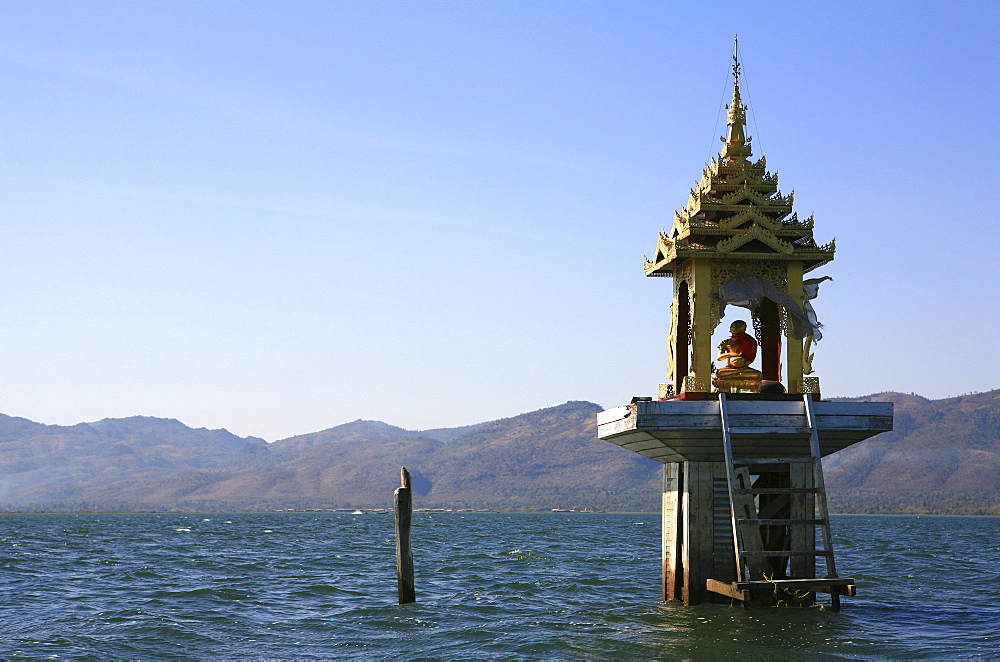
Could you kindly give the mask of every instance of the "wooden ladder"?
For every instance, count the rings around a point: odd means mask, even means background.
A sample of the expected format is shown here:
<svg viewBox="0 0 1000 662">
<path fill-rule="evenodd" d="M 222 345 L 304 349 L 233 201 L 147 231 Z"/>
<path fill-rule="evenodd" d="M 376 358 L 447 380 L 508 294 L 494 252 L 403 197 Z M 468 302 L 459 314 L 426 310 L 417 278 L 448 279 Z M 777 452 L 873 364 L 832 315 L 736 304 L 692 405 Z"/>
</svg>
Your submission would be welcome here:
<svg viewBox="0 0 1000 662">
<path fill-rule="evenodd" d="M 755 592 L 804 589 L 808 592 L 828 592 L 831 596 L 831 608 L 839 610 L 841 594 L 855 595 L 854 579 L 838 578 L 835 565 L 822 467 L 817 420 L 811 394 L 802 394 L 804 427 L 731 427 L 727 394 L 719 393 L 719 401 L 736 563 L 736 581 L 729 585 L 712 579 L 708 580 L 708 589 L 748 603 Z M 733 437 L 741 435 L 775 435 L 805 433 L 809 436 L 809 456 L 740 458 L 733 455 Z M 753 487 L 750 483 L 749 464 L 810 464 L 813 481 L 811 487 Z M 758 517 L 755 496 L 760 494 L 788 494 L 791 500 L 796 495 L 814 494 L 814 517 L 802 519 L 762 519 Z M 815 557 L 824 557 L 828 576 L 821 578 L 773 579 L 767 576 L 767 557 L 812 557 L 811 574 L 815 575 Z M 790 540 L 815 540 L 815 527 L 820 528 L 823 547 L 815 550 L 814 544 L 806 544 L 805 548 L 772 550 L 764 549 L 760 526 L 807 527 L 810 532 L 804 536 L 789 536 Z"/>
</svg>

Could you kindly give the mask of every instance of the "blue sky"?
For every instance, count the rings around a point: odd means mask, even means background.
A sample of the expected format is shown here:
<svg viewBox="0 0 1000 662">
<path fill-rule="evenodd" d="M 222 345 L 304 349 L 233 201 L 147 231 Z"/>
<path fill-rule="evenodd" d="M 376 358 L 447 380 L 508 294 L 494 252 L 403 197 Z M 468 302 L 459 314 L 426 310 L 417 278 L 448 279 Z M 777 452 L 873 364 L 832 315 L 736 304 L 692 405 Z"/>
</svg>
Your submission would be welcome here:
<svg viewBox="0 0 1000 662">
<path fill-rule="evenodd" d="M 937 398 L 999 387 L 993 357 L 1000 321 L 995 300 L 998 208 L 996 178 L 1000 3 L 920 3 L 412 2 L 4 2 L 0 29 L 0 412 L 61 425 L 138 414 L 177 418 L 188 424 L 277 439 L 366 417 L 414 429 L 474 423 L 579 399 L 611 407 L 654 392 L 664 373 L 669 281 L 644 278 L 640 264 L 720 143 L 733 35 L 739 32 L 755 154 L 765 153 L 801 216 L 816 213 L 817 240 L 837 239 L 837 260 L 814 275 L 831 275 L 815 304 L 826 333 L 816 349 L 815 369 L 828 396 L 899 390 Z"/>
</svg>

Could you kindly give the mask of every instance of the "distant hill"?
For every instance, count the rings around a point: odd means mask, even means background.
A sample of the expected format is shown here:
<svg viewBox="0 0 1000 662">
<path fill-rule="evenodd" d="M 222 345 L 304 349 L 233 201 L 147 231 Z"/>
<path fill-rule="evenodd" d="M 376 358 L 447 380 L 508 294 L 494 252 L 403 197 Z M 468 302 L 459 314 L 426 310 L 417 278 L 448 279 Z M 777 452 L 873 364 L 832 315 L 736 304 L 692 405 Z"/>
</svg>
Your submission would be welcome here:
<svg viewBox="0 0 1000 662">
<path fill-rule="evenodd" d="M 372 440 L 397 437 L 403 438 L 420 436 L 420 433 L 410 431 L 378 421 L 359 420 L 322 431 L 300 435 L 276 442 L 270 446 L 285 453 L 300 451 L 332 443 L 361 443 Z"/>
<path fill-rule="evenodd" d="M 563 405 L 460 429 L 457 435 L 439 429 L 425 433 L 405 430 L 376 422 L 358 421 L 317 433 L 290 438 L 270 445 L 272 464 L 264 468 L 252 468 L 203 487 L 186 498 L 207 503 L 241 503 L 255 506 L 300 507 L 385 507 L 397 485 L 400 465 L 409 468 L 420 506 L 507 509 L 569 508 L 650 509 L 659 501 L 658 464 L 596 439 L 596 414 L 602 408 L 587 402 L 569 402 Z"/>
<path fill-rule="evenodd" d="M 883 393 L 850 400 L 890 401 L 894 403 L 894 429 L 835 454 L 825 460 L 825 478 L 832 507 L 841 512 L 971 514 L 977 513 L 1000 515 L 1000 389 L 989 392 L 931 401 L 916 395 Z"/>
<path fill-rule="evenodd" d="M 71 426 L 44 425 L 0 414 L 0 505 L 10 507 L 54 508 L 99 507 L 121 504 L 166 503 L 218 475 L 241 471 L 267 463 L 268 446 L 263 439 L 238 437 L 224 430 L 192 429 L 175 420 L 146 417 L 111 419 Z"/>
<path fill-rule="evenodd" d="M 240 438 L 224 430 L 191 429 L 176 420 L 141 417 L 114 419 L 68 426 L 50 426 L 0 414 L 0 509 L 151 510 L 260 510 L 284 508 L 388 507 L 401 465 L 411 470 L 418 506 L 531 510 L 557 508 L 612 510 L 658 510 L 660 499 L 660 465 L 596 438 L 597 404 L 572 402 L 504 419 L 456 428 L 410 431 L 379 421 L 358 421 L 268 444 L 257 438 Z M 1000 391 L 932 401 L 913 395 L 885 393 L 849 400 L 887 400 L 896 403 L 895 429 L 825 459 L 826 475 L 832 509 L 839 512 L 1000 513 Z"/>
</svg>

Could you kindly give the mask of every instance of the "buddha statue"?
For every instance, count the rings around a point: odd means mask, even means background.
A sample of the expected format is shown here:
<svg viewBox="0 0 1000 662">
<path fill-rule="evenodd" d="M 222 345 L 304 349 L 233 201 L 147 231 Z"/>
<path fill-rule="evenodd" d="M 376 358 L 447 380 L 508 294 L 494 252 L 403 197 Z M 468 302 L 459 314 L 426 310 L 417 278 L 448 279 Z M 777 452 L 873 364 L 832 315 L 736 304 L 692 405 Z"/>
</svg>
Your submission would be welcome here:
<svg viewBox="0 0 1000 662">
<path fill-rule="evenodd" d="M 719 368 L 716 372 L 712 382 L 717 391 L 730 392 L 741 390 L 756 391 L 762 379 L 762 372 L 748 366 L 756 358 L 757 350 L 757 343 L 755 339 L 746 333 L 747 326 L 745 322 L 738 320 L 731 324 L 730 329 L 731 337 L 725 340 L 718 346 L 720 353 L 716 360 L 726 362 L 725 366 Z"/>
</svg>

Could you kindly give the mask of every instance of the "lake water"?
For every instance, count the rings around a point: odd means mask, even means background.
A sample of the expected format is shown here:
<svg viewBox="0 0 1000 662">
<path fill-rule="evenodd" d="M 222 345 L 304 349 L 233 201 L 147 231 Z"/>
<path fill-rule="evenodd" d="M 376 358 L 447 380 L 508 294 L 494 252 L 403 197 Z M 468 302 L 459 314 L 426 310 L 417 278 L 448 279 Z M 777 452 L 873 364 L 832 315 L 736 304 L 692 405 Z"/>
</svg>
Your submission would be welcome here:
<svg viewBox="0 0 1000 662">
<path fill-rule="evenodd" d="M 835 517 L 832 524 L 840 574 L 858 579 L 859 596 L 844 599 L 844 611 L 778 608 L 737 609 L 728 605 L 677 606 L 659 604 L 659 515 L 549 514 L 416 514 L 413 532 L 418 604 L 396 606 L 392 514 L 268 514 L 0 515 L 0 656 L 5 659 L 211 658 L 434 658 L 715 659 L 740 655 L 750 659 L 992 658 L 1000 656 L 1000 518 Z"/>
</svg>

